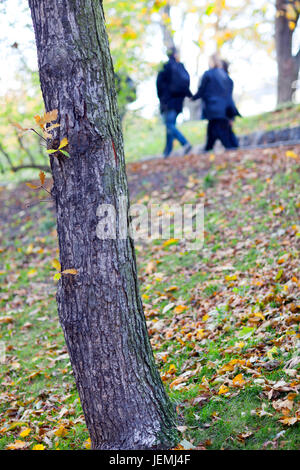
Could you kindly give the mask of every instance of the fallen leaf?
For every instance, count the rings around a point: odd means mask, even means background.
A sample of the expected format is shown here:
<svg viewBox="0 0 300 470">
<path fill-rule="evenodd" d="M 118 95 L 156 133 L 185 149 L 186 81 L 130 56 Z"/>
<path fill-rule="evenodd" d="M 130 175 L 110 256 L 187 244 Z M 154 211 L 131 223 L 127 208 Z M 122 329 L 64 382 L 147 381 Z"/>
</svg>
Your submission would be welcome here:
<svg viewBox="0 0 300 470">
<path fill-rule="evenodd" d="M 37 445 L 33 446 L 32 450 L 45 450 L 45 446 L 42 444 L 35 444 Z"/>
<path fill-rule="evenodd" d="M 6 446 L 6 449 L 11 450 L 17 450 L 25 448 L 28 444 L 25 442 L 20 440 L 16 440 L 13 444 L 10 444 Z"/>
<path fill-rule="evenodd" d="M 224 385 L 221 385 L 218 392 L 218 395 L 224 394 L 228 392 L 229 390 L 229 388 Z"/>
<path fill-rule="evenodd" d="M 30 428 L 26 428 L 20 432 L 19 436 L 23 438 L 27 436 L 31 433 L 31 429 Z"/>
</svg>

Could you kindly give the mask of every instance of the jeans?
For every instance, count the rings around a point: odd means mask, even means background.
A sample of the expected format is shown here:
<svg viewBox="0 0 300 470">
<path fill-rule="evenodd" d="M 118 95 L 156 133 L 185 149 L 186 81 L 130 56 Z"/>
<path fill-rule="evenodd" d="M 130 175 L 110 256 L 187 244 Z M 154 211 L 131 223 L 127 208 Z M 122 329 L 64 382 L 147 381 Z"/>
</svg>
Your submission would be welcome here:
<svg viewBox="0 0 300 470">
<path fill-rule="evenodd" d="M 176 127 L 176 121 L 178 113 L 174 110 L 170 110 L 163 113 L 162 116 L 164 123 L 166 126 L 166 144 L 164 152 L 164 156 L 166 157 L 172 152 L 174 139 L 177 139 L 183 146 L 189 143 L 186 139 Z"/>
</svg>

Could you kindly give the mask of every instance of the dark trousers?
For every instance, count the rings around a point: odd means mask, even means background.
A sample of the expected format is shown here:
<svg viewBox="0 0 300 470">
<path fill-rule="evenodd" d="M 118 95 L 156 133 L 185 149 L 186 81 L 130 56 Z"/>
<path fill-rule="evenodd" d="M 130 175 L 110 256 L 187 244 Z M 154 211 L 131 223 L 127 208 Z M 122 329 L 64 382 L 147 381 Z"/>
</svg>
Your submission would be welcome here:
<svg viewBox="0 0 300 470">
<path fill-rule="evenodd" d="M 187 144 L 188 142 L 184 136 L 182 134 L 176 127 L 176 121 L 178 113 L 174 110 L 165 111 L 162 115 L 164 122 L 166 126 L 166 145 L 164 151 L 164 156 L 166 157 L 172 152 L 174 139 L 177 139 L 183 146 Z"/>
<path fill-rule="evenodd" d="M 218 138 L 227 150 L 228 149 L 237 148 L 239 144 L 238 145 L 238 140 L 233 131 L 229 119 L 213 119 L 209 120 L 207 128 L 207 139 L 205 149 L 207 151 L 212 150 L 215 143 Z"/>
</svg>

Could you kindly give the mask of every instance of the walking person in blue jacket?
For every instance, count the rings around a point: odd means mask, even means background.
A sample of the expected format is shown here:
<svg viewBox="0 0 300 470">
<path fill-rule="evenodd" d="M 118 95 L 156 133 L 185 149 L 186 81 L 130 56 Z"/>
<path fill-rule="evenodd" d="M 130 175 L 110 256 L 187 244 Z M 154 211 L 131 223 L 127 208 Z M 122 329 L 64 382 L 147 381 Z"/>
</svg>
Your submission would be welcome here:
<svg viewBox="0 0 300 470">
<path fill-rule="evenodd" d="M 232 147 L 235 148 L 239 146 L 239 142 L 236 136 L 233 131 L 233 123 L 236 116 L 242 117 L 238 110 L 233 99 L 232 92 L 231 94 L 231 99 L 229 104 L 226 110 L 226 114 L 229 120 L 230 128 L 230 133 L 231 137 Z M 226 60 L 222 60 L 222 66 L 223 70 L 227 73 L 229 78 L 231 82 L 232 89 L 233 91 L 234 84 L 229 74 L 229 65 L 230 65 Z"/>
<path fill-rule="evenodd" d="M 160 101 L 160 110 L 166 129 L 166 145 L 164 151 L 164 157 L 167 158 L 172 151 L 174 139 L 177 139 L 184 148 L 184 154 L 186 154 L 190 151 L 192 147 L 188 141 L 176 127 L 176 122 L 177 116 L 183 111 L 183 102 L 185 97 L 192 97 L 189 87 L 190 87 L 190 77 L 184 66 L 180 61 L 178 51 L 173 47 L 168 53 L 169 61 L 164 64 L 163 68 L 159 73 L 156 80 L 157 94 Z"/>
<path fill-rule="evenodd" d="M 203 106 L 202 111 L 202 119 L 208 119 L 207 134 L 207 139 L 205 147 L 205 151 L 211 151 L 218 138 L 226 149 L 238 148 L 238 142 L 233 133 L 230 120 L 234 117 L 230 115 L 234 112 L 233 106 L 235 107 L 232 96 L 233 88 L 233 82 L 226 71 L 223 68 L 222 62 L 216 53 L 210 57 L 209 64 L 209 70 L 205 72 L 201 80 L 199 88 L 197 92 L 192 99 L 195 100 L 201 98 Z"/>
</svg>

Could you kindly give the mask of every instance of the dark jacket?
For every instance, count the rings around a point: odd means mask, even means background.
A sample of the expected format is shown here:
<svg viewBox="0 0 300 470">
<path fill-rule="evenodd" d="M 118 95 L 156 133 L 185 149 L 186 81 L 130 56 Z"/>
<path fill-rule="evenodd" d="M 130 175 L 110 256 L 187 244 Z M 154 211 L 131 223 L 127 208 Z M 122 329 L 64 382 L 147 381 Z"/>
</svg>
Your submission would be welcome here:
<svg viewBox="0 0 300 470">
<path fill-rule="evenodd" d="M 232 80 L 228 74 L 228 77 L 231 82 L 232 88 L 231 97 L 229 101 L 228 107 L 226 109 L 226 116 L 227 116 L 229 120 L 233 120 L 236 116 L 240 116 L 241 118 L 241 115 L 238 110 L 233 99 L 233 98 L 232 94 L 234 85 Z M 227 72 L 226 72 L 227 74 L 229 73 Z"/>
<path fill-rule="evenodd" d="M 233 88 L 233 81 L 223 69 L 218 68 L 214 68 L 205 72 L 201 80 L 199 88 L 193 99 L 194 100 L 201 98 L 203 103 L 202 119 L 232 119 L 234 116 L 229 116 L 230 112 L 237 113 L 239 114 L 234 104 L 232 96 Z"/>
<path fill-rule="evenodd" d="M 173 56 L 171 56 L 168 62 L 164 64 L 163 69 L 159 73 L 156 82 L 157 94 L 160 101 L 160 109 L 161 113 L 170 110 L 175 110 L 178 114 L 182 112 L 184 98 L 187 96 L 192 98 L 192 94 L 190 91 L 188 86 L 184 92 L 174 94 L 170 89 L 172 78 L 172 76 L 174 69 L 178 64 Z M 184 67 L 183 64 L 179 63 L 181 67 Z"/>
</svg>

